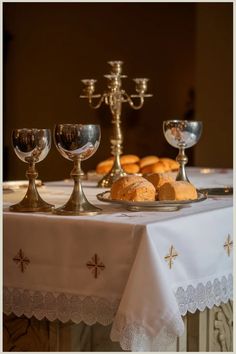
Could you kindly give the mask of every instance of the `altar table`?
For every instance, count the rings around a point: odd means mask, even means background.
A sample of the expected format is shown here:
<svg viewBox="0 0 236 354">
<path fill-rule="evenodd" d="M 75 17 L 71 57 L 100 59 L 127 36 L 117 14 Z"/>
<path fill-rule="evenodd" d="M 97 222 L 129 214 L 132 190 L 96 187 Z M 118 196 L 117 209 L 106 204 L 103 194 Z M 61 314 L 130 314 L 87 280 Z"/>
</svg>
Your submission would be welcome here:
<svg viewBox="0 0 236 354">
<path fill-rule="evenodd" d="M 177 337 L 181 337 L 184 332 L 183 316 L 227 303 L 233 298 L 232 260 L 233 232 L 233 203 L 232 196 L 216 196 L 199 203 L 194 203 L 177 211 L 167 212 L 148 211 L 130 212 L 118 205 L 101 203 L 95 196 L 104 189 L 96 188 L 96 181 L 83 181 L 84 191 L 89 201 L 102 209 L 102 214 L 94 216 L 60 216 L 47 213 L 13 213 L 8 211 L 8 207 L 22 198 L 25 191 L 20 189 L 4 194 L 3 238 L 4 272 L 4 313 L 8 315 L 13 314 L 19 317 L 23 315 L 29 318 L 33 316 L 38 320 L 46 319 L 50 321 L 58 320 L 64 323 L 84 323 L 91 326 L 98 324 L 109 327 L 111 341 L 118 342 L 122 350 L 141 351 L 164 351 Z M 189 179 L 197 188 L 211 187 L 232 186 L 232 170 L 219 170 L 188 168 Z M 64 204 L 70 195 L 72 188 L 72 181 L 47 182 L 38 189 L 44 200 L 57 206 Z"/>
</svg>

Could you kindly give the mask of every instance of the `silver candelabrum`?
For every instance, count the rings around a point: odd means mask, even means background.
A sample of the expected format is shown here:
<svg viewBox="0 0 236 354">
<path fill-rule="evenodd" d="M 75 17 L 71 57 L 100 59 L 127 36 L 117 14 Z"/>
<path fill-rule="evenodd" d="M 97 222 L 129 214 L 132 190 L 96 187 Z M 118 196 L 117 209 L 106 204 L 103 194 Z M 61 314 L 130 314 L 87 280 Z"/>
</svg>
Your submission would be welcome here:
<svg viewBox="0 0 236 354">
<path fill-rule="evenodd" d="M 120 156 L 122 153 L 123 136 L 121 128 L 121 121 L 122 103 L 127 101 L 132 108 L 138 110 L 144 105 L 144 97 L 151 97 L 151 94 L 146 94 L 148 78 L 137 78 L 133 79 L 136 86 L 135 88 L 137 93 L 129 96 L 122 87 L 122 79 L 127 77 L 126 75 L 122 75 L 122 61 L 109 61 L 108 63 L 111 67 L 111 73 L 103 76 L 108 79 L 107 90 L 102 94 L 94 94 L 96 80 L 92 79 L 83 79 L 82 82 L 85 86 L 83 90 L 83 94 L 79 98 L 88 98 L 90 107 L 97 110 L 103 102 L 109 106 L 112 114 L 112 119 L 113 131 L 110 139 L 111 145 L 111 153 L 114 157 L 114 162 L 111 169 L 98 183 L 98 187 L 110 187 L 115 180 L 126 175 L 120 163 Z M 94 99 L 98 99 L 96 103 L 94 103 Z"/>
</svg>

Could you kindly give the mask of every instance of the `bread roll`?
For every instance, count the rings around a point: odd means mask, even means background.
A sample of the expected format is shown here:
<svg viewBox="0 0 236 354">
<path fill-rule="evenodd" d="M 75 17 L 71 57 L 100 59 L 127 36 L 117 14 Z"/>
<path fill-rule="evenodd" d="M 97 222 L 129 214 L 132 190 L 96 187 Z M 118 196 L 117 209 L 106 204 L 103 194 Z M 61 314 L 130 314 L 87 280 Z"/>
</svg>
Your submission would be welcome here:
<svg viewBox="0 0 236 354">
<path fill-rule="evenodd" d="M 141 173 L 145 174 L 156 173 L 163 173 L 167 171 L 169 171 L 164 163 L 160 161 L 159 161 L 153 164 L 149 165 L 148 165 L 142 168 L 141 169 Z"/>
<path fill-rule="evenodd" d="M 158 195 L 159 200 L 192 200 L 197 199 L 197 193 L 196 189 L 191 183 L 183 181 L 175 181 L 173 182 L 168 182 L 164 184 L 159 188 L 159 192 Z"/>
<path fill-rule="evenodd" d="M 155 173 L 145 176 L 146 179 L 153 184 L 156 190 L 157 190 L 165 183 L 170 182 L 174 182 L 174 181 L 173 177 L 167 174 Z"/>
<path fill-rule="evenodd" d="M 162 173 L 179 169 L 179 163 L 173 159 L 167 158 L 159 158 L 154 155 L 147 156 L 141 159 L 136 155 L 129 154 L 120 156 L 121 165 L 126 173 L 138 173 L 140 172 L 144 174 L 157 173 Z M 107 159 L 99 163 L 96 168 L 96 173 L 102 175 L 106 174 L 111 170 L 114 160 L 114 156 L 112 156 Z"/>
<path fill-rule="evenodd" d="M 139 165 L 132 163 L 128 163 L 130 164 L 122 164 L 122 166 L 123 170 L 127 173 L 132 174 L 138 173 L 140 169 L 139 166 Z"/>
<path fill-rule="evenodd" d="M 130 154 L 128 155 L 123 155 L 120 157 L 120 161 L 122 165 L 125 164 L 131 164 L 138 163 L 140 159 L 137 155 L 134 155 Z"/>
<path fill-rule="evenodd" d="M 124 176 L 115 181 L 112 185 L 111 190 L 111 199 L 122 199 L 122 194 L 124 189 L 133 183 L 145 180 L 143 177 L 139 176 Z"/>
<path fill-rule="evenodd" d="M 148 156 L 141 158 L 139 164 L 140 164 L 140 168 L 142 168 L 148 165 L 150 165 L 155 163 L 160 160 L 159 159 L 158 157 L 154 155 L 149 155 L 151 156 Z"/>
<path fill-rule="evenodd" d="M 99 163 L 96 167 L 96 173 L 99 174 L 103 175 L 107 173 L 111 170 L 113 164 L 113 160 L 112 159 L 108 159 L 108 160 L 103 161 Z"/>
<path fill-rule="evenodd" d="M 148 181 L 144 179 L 143 181 L 134 182 L 125 188 L 124 188 L 120 198 L 121 200 L 134 201 L 155 201 L 155 193 L 156 195 L 155 187 Z"/>
<path fill-rule="evenodd" d="M 160 161 L 166 166 L 167 170 L 178 170 L 179 168 L 179 164 L 176 160 L 168 158 L 160 158 Z"/>
<path fill-rule="evenodd" d="M 138 156 L 134 155 L 122 155 L 120 158 L 121 165 L 127 173 L 138 173 L 139 171 L 139 166 L 136 164 L 140 162 L 138 161 L 140 160 Z M 99 174 L 103 175 L 108 173 L 111 169 L 113 165 L 114 160 L 114 156 L 112 156 L 105 160 L 100 162 L 96 167 L 96 173 Z M 129 164 L 132 164 L 132 166 L 125 166 Z M 127 172 L 126 170 L 127 168 Z"/>
</svg>

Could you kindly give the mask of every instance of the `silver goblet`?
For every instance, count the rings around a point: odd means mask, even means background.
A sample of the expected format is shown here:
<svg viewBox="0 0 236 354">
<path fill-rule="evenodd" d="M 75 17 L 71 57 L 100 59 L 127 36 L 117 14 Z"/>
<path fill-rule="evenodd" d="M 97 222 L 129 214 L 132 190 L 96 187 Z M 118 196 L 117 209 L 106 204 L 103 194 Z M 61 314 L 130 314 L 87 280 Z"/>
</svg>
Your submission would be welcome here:
<svg viewBox="0 0 236 354">
<path fill-rule="evenodd" d="M 58 150 L 63 157 L 74 162 L 74 167 L 71 172 L 71 176 L 74 180 L 74 187 L 71 195 L 67 203 L 61 207 L 53 210 L 54 214 L 65 215 L 95 215 L 101 212 L 101 209 L 96 207 L 90 203 L 88 201 L 83 192 L 81 180 L 84 175 L 83 171 L 81 169 L 81 161 L 88 159 L 95 153 L 100 143 L 101 134 L 99 125 L 68 124 L 57 124 L 54 129 L 54 141 Z"/>
<path fill-rule="evenodd" d="M 176 179 L 178 181 L 189 181 L 186 173 L 185 166 L 189 160 L 185 154 L 185 149 L 193 146 L 199 141 L 202 131 L 202 121 L 174 120 L 168 120 L 163 122 L 163 129 L 165 137 L 169 144 L 174 147 L 179 149 L 179 153 L 176 158 L 180 165 L 178 173 Z"/>
<path fill-rule="evenodd" d="M 14 150 L 17 156 L 24 162 L 29 164 L 26 175 L 29 181 L 28 189 L 25 196 L 22 201 L 17 204 L 10 206 L 10 211 L 19 212 L 26 212 L 51 211 L 54 206 L 45 202 L 40 196 L 37 190 L 36 186 L 35 181 L 38 176 L 38 174 L 35 168 L 35 164 L 43 160 L 47 155 L 51 147 L 51 133 L 49 129 L 28 129 L 24 128 L 22 129 L 14 129 L 12 133 L 12 142 Z"/>
</svg>

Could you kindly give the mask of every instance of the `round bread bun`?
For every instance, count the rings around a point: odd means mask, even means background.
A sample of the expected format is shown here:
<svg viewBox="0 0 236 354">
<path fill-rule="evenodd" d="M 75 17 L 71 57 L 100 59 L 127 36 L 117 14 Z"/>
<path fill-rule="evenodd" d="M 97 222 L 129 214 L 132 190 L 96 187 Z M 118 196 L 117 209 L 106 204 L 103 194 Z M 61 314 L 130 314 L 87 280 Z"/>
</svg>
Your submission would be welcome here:
<svg viewBox="0 0 236 354">
<path fill-rule="evenodd" d="M 125 154 L 127 155 L 120 155 L 120 160 L 121 164 L 124 164 L 137 163 L 141 160 L 140 159 L 137 155 L 129 154 Z M 110 160 L 114 161 L 114 156 L 109 157 L 106 161 L 110 161 Z"/>
<path fill-rule="evenodd" d="M 178 170 L 179 168 L 179 164 L 176 160 L 168 158 L 160 158 L 160 161 L 164 163 L 168 169 L 173 171 L 174 170 Z"/>
<path fill-rule="evenodd" d="M 141 160 L 140 159 L 137 155 L 127 154 L 128 155 L 123 155 L 120 157 L 120 161 L 122 165 L 125 164 L 132 164 L 137 163 Z"/>
<path fill-rule="evenodd" d="M 103 175 L 107 173 L 111 170 L 113 164 L 113 160 L 112 159 L 108 159 L 108 160 L 103 161 L 99 163 L 98 164 L 96 167 L 96 173 L 99 174 Z"/>
<path fill-rule="evenodd" d="M 149 165 L 148 165 L 144 167 L 141 169 L 141 173 L 145 174 L 156 173 L 163 173 L 169 171 L 164 163 L 160 161 L 157 162 L 153 164 Z"/>
<path fill-rule="evenodd" d="M 142 168 L 148 165 L 153 164 L 159 161 L 159 158 L 158 157 L 154 155 L 149 155 L 151 156 L 148 156 L 141 158 L 139 164 L 140 164 L 140 168 Z"/>
<path fill-rule="evenodd" d="M 138 156 L 134 155 L 123 155 L 120 157 L 120 161 L 122 166 L 126 173 L 138 173 L 139 171 L 139 167 L 137 164 L 139 161 L 140 160 Z M 96 173 L 99 174 L 103 175 L 108 173 L 111 169 L 113 165 L 114 160 L 114 156 L 112 156 L 107 159 L 97 164 L 96 169 Z"/>
<path fill-rule="evenodd" d="M 138 173 L 140 169 L 139 166 L 139 165 L 131 163 L 129 164 L 122 164 L 122 167 L 125 172 L 129 174 L 133 174 Z"/>
<path fill-rule="evenodd" d="M 111 199 L 119 200 L 122 199 L 122 194 L 125 188 L 132 184 L 133 183 L 141 181 L 141 182 L 146 181 L 146 179 L 140 176 L 124 176 L 115 181 L 112 185 L 111 190 Z"/>
<path fill-rule="evenodd" d="M 159 200 L 192 200 L 197 199 L 197 193 L 196 189 L 191 183 L 184 181 L 174 181 L 172 182 L 168 182 L 162 185 L 159 189 L 159 191 L 158 196 Z"/>
<path fill-rule="evenodd" d="M 146 179 L 153 184 L 156 190 L 158 191 L 159 188 L 165 183 L 169 182 L 173 182 L 174 180 L 175 179 L 171 176 L 165 173 L 153 173 L 149 175 L 146 175 L 145 177 Z"/>
<path fill-rule="evenodd" d="M 155 187 L 148 181 L 144 179 L 142 180 L 144 181 L 137 181 L 124 188 L 120 195 L 120 199 L 122 200 L 133 201 L 154 201 L 155 199 L 155 193 L 156 195 Z"/>
</svg>

